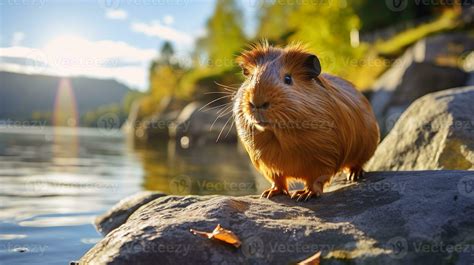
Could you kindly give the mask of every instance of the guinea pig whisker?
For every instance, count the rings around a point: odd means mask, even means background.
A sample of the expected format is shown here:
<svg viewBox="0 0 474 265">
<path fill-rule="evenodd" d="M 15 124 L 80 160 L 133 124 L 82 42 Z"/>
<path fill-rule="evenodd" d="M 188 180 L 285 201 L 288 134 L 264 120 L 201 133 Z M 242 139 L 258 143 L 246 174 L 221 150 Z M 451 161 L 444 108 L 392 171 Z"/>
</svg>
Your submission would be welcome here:
<svg viewBox="0 0 474 265">
<path fill-rule="evenodd" d="M 238 88 L 239 87 L 234 87 L 218 83 L 219 82 L 213 82 L 217 85 L 223 88 L 228 91 L 235 92 Z"/>
<path fill-rule="evenodd" d="M 205 94 L 225 94 L 230 95 L 233 93 L 226 91 L 217 91 L 213 92 L 206 92 L 202 94 Z"/>
<path fill-rule="evenodd" d="M 231 95 L 225 95 L 227 96 L 223 96 L 213 100 L 203 106 L 199 109 L 199 111 L 203 110 L 203 109 L 213 103 L 223 99 L 231 97 Z"/>
<path fill-rule="evenodd" d="M 216 109 L 222 108 L 229 105 L 229 104 L 233 104 L 231 102 L 227 102 L 229 103 L 226 103 L 216 106 L 205 109 L 202 111 L 204 112 Z"/>
<path fill-rule="evenodd" d="M 231 125 L 224 138 L 228 138 L 227 137 L 233 128 L 235 122 L 235 118 L 233 114 L 232 117 L 231 115 L 232 119 Z"/>
<path fill-rule="evenodd" d="M 231 109 L 229 110 L 228 110 L 223 113 L 222 113 L 219 115 L 218 116 L 211 125 L 210 128 L 211 131 L 213 127 L 219 118 L 224 117 L 226 115 L 227 115 L 232 112 L 232 109 Z M 225 108 L 228 109 L 232 106 L 228 106 L 228 107 Z"/>
<path fill-rule="evenodd" d="M 222 113 L 227 113 L 227 114 L 231 112 L 232 112 L 232 104 L 228 104 L 230 105 L 221 108 L 218 112 L 218 114 L 220 114 L 227 115 Z"/>
<path fill-rule="evenodd" d="M 227 106 L 223 107 L 217 111 L 217 115 L 218 114 L 228 111 L 228 107 L 232 107 L 232 103 L 229 103 Z"/>
<path fill-rule="evenodd" d="M 216 143 L 219 141 L 220 137 L 222 134 L 222 133 L 225 129 L 230 120 L 232 119 L 233 115 L 231 115 L 227 120 L 220 132 L 216 140 Z"/>
</svg>

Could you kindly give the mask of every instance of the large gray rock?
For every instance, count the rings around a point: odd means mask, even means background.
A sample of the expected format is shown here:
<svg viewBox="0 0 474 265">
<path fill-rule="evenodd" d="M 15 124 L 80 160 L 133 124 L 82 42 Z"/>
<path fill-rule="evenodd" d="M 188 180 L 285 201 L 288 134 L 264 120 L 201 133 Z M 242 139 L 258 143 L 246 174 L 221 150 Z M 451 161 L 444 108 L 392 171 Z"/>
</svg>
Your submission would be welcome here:
<svg viewBox="0 0 474 265">
<path fill-rule="evenodd" d="M 426 94 L 437 91 L 455 87 L 467 85 L 469 78 L 467 73 L 460 69 L 462 60 L 466 57 L 468 53 L 474 49 L 474 36 L 461 32 L 444 33 L 421 40 L 407 50 L 404 55 L 397 59 L 390 68 L 376 81 L 372 87 L 371 103 L 375 114 L 379 123 L 382 135 L 386 135 L 391 129 L 391 127 L 401 114 L 412 101 Z"/>
<path fill-rule="evenodd" d="M 452 67 L 438 66 L 431 63 L 413 63 L 407 68 L 400 85 L 393 93 L 387 105 L 382 113 L 383 119 L 378 121 L 382 121 L 385 123 L 381 127 L 384 134 L 390 131 L 393 127 L 393 125 L 413 101 L 427 94 L 450 88 L 463 86 L 467 83 L 469 75 L 458 68 Z"/>
<path fill-rule="evenodd" d="M 413 103 L 403 114 L 392 130 L 378 147 L 374 155 L 365 168 L 371 170 L 416 170 L 439 169 L 474 169 L 474 86 L 464 88 L 452 89 L 426 95 Z"/>
<path fill-rule="evenodd" d="M 180 112 L 179 110 L 185 106 L 184 101 L 171 97 L 165 97 L 157 105 L 153 115 L 145 116 L 140 106 L 140 100 L 136 100 L 133 104 L 126 122 L 122 128 L 123 131 L 128 138 L 135 141 L 147 143 L 153 141 L 161 141 L 169 139 L 169 128 Z"/>
<path fill-rule="evenodd" d="M 231 117 L 232 113 L 228 112 L 221 112 L 220 109 L 213 106 L 205 107 L 201 102 L 192 102 L 183 109 L 174 123 L 170 128 L 170 136 L 175 139 L 178 147 L 187 148 L 204 145 L 204 144 L 220 142 L 228 142 L 235 143 L 237 140 L 237 134 Z"/>
<path fill-rule="evenodd" d="M 122 200 L 107 212 L 99 216 L 95 220 L 95 224 L 98 231 L 105 235 L 114 229 L 118 227 L 126 221 L 130 215 L 140 207 L 155 199 L 166 195 L 164 193 L 145 191 L 140 193 L 136 194 Z"/>
<path fill-rule="evenodd" d="M 474 172 L 458 171 L 420 171 L 416 172 L 389 172 L 369 173 L 364 181 L 324 194 L 321 198 L 302 203 L 297 203 L 285 196 L 278 196 L 271 199 L 260 199 L 255 196 L 234 197 L 222 196 L 169 196 L 158 198 L 139 208 L 121 226 L 114 230 L 82 257 L 80 264 L 293 264 L 306 258 L 318 251 L 322 251 L 322 264 L 473 264 L 474 257 Z M 192 235 L 188 229 L 211 231 L 218 224 L 233 231 L 243 242 L 239 249 L 215 241 Z"/>
<path fill-rule="evenodd" d="M 170 136 L 169 133 L 169 128 L 173 123 L 179 115 L 179 111 L 171 111 L 167 112 L 157 113 L 151 116 L 144 119 L 136 126 L 135 135 L 136 139 L 144 142 L 168 140 Z"/>
</svg>

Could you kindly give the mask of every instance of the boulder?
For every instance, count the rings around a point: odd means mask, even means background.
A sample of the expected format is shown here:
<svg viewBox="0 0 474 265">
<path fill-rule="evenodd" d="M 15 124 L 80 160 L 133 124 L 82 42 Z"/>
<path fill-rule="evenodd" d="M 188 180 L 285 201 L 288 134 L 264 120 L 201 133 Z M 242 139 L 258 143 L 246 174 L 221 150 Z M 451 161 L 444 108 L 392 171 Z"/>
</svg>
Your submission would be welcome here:
<svg viewBox="0 0 474 265">
<path fill-rule="evenodd" d="M 393 93 L 388 103 L 383 112 L 383 126 L 381 126 L 384 134 L 388 133 L 393 127 L 393 125 L 412 102 L 421 97 L 430 93 L 450 88 L 463 86 L 467 83 L 469 75 L 458 68 L 452 67 L 438 66 L 431 63 L 424 63 L 413 63 L 407 68 L 399 86 Z"/>
<path fill-rule="evenodd" d="M 122 129 L 127 137 L 133 140 L 138 140 L 138 143 L 142 142 L 146 143 L 152 141 L 161 141 L 169 139 L 169 128 L 179 114 L 179 110 L 183 108 L 186 103 L 182 100 L 168 96 L 169 97 L 164 97 L 156 107 L 154 114 L 146 116 L 140 106 L 140 100 L 136 100 L 133 104 L 127 120 Z"/>
<path fill-rule="evenodd" d="M 391 106 L 398 106 L 410 104 L 417 99 L 427 94 L 450 88 L 463 86 L 467 80 L 468 74 L 458 68 L 439 66 L 429 63 L 422 62 L 424 63 L 414 63 L 407 68 L 405 74 L 402 79 L 402 84 L 394 93 L 389 104 Z"/>
<path fill-rule="evenodd" d="M 177 146 L 185 149 L 210 143 L 223 142 L 229 142 L 233 143 L 237 142 L 237 133 L 233 124 L 233 120 L 230 113 L 221 112 L 219 108 L 213 107 L 203 107 L 204 105 L 199 102 L 192 102 L 183 109 L 176 120 L 170 128 L 170 136 L 175 139 Z"/>
<path fill-rule="evenodd" d="M 147 142 L 152 141 L 161 141 L 169 139 L 169 128 L 178 117 L 179 111 L 171 111 L 169 112 L 158 113 L 142 120 L 136 127 L 135 134 L 136 139 Z"/>
<path fill-rule="evenodd" d="M 467 85 L 469 78 L 468 74 L 462 70 L 462 60 L 466 57 L 468 53 L 474 49 L 474 36 L 461 32 L 440 34 L 421 40 L 411 47 L 399 58 L 393 63 L 392 67 L 388 70 L 376 81 L 372 87 L 371 103 L 375 114 L 379 123 L 382 135 L 386 135 L 390 131 L 393 124 L 412 101 L 426 94 L 454 87 Z"/>
<path fill-rule="evenodd" d="M 144 191 L 124 199 L 119 202 L 115 206 L 105 213 L 95 218 L 95 224 L 98 231 L 103 235 L 107 234 L 114 229 L 118 227 L 126 221 L 130 215 L 134 212 L 140 207 L 155 199 L 160 197 L 165 196 L 165 194 L 157 192 Z"/>
<path fill-rule="evenodd" d="M 231 197 L 227 196 L 168 196 L 157 198 L 139 208 L 119 227 L 112 231 L 81 258 L 79 264 L 278 264 L 294 264 L 321 251 L 321 264 L 472 264 L 474 260 L 474 173 L 466 171 L 420 171 L 416 172 L 370 172 L 364 180 L 324 194 L 320 198 L 298 203 L 285 196 L 276 196 L 271 199 L 260 199 L 256 196 Z M 218 224 L 232 231 L 242 242 L 240 248 L 191 234 L 189 230 L 212 231 Z"/>
<path fill-rule="evenodd" d="M 452 89 L 429 94 L 415 101 L 402 115 L 391 131 L 378 147 L 373 157 L 366 165 L 366 169 L 379 171 L 386 170 L 416 170 L 439 169 L 474 169 L 474 86 Z"/>
</svg>

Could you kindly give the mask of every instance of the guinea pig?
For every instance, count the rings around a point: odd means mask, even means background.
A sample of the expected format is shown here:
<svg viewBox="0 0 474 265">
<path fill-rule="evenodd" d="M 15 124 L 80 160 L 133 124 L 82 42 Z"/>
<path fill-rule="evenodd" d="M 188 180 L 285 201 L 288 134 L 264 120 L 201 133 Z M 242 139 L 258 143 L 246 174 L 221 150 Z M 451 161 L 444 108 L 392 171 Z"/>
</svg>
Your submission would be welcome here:
<svg viewBox="0 0 474 265">
<path fill-rule="evenodd" d="M 244 51 L 236 60 L 242 69 L 245 79 L 233 98 L 233 113 L 238 134 L 256 169 L 271 183 L 271 187 L 263 192 L 261 197 L 269 198 L 277 194 L 286 194 L 299 201 L 322 195 L 325 186 L 335 174 L 341 171 L 349 172 L 349 180 L 356 180 L 363 176 L 363 165 L 371 158 L 380 140 L 378 124 L 368 100 L 350 83 L 338 77 L 327 74 L 321 74 L 321 65 L 317 56 L 307 51 L 303 45 L 295 44 L 282 48 L 274 47 L 265 42 L 253 46 L 250 50 Z M 288 189 L 290 179 L 304 182 L 304 189 L 298 190 L 291 194 Z"/>
</svg>

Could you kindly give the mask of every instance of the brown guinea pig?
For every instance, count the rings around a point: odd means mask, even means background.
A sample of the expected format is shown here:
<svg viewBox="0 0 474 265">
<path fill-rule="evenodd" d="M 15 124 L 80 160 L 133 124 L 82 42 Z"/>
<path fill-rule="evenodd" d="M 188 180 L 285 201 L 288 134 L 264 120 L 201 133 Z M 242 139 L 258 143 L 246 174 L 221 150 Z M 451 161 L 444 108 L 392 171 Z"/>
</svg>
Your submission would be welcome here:
<svg viewBox="0 0 474 265">
<path fill-rule="evenodd" d="M 291 45 L 284 48 L 271 47 L 266 42 L 254 46 L 249 50 L 242 53 L 236 60 L 242 68 L 246 79 L 234 96 L 233 110 L 238 134 L 254 165 L 271 183 L 272 187 L 262 193 L 262 197 L 270 197 L 276 194 L 283 193 L 290 195 L 288 189 L 288 180 L 295 179 L 303 181 L 305 186 L 303 190 L 296 191 L 290 196 L 299 200 L 306 200 L 311 197 L 321 195 L 324 187 L 337 172 L 344 170 L 349 171 L 351 180 L 357 179 L 363 175 L 362 167 L 373 155 L 380 139 L 377 122 L 368 100 L 348 82 L 340 78 L 326 74 L 321 74 L 321 66 L 317 57 L 309 52 L 301 45 Z"/>
</svg>

